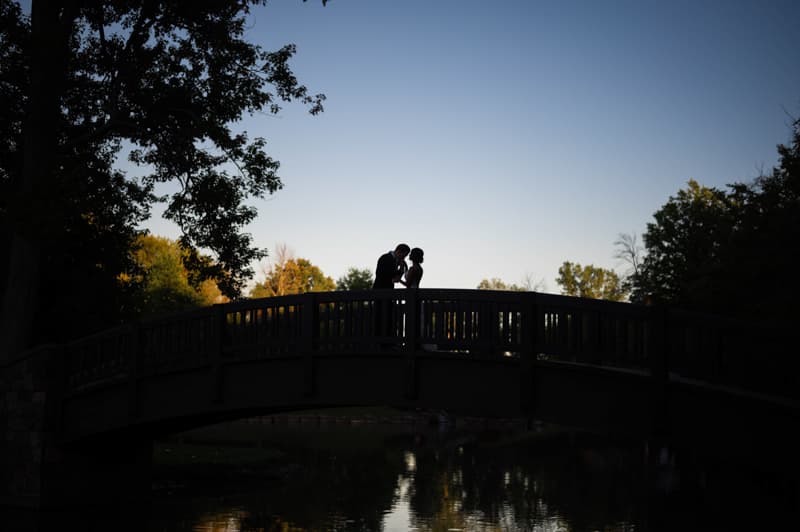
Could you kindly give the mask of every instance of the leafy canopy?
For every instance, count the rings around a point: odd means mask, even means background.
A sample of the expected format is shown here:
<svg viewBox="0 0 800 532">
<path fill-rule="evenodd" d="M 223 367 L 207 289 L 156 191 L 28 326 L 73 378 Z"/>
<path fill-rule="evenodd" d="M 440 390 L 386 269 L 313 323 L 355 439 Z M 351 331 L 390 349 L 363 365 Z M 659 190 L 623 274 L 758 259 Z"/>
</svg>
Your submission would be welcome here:
<svg viewBox="0 0 800 532">
<path fill-rule="evenodd" d="M 489 279 L 482 279 L 476 289 L 483 290 L 490 290 L 513 291 L 527 291 L 528 288 L 511 283 L 509 284 L 498 278 L 493 278 Z"/>
<path fill-rule="evenodd" d="M 0 228 L 12 243 L 9 255 L 0 261 L 6 309 L 22 309 L 31 297 L 16 286 L 53 286 L 53 276 L 66 288 L 47 291 L 47 300 L 35 304 L 37 316 L 46 320 L 50 308 L 79 317 L 94 313 L 99 328 L 120 315 L 124 290 L 119 277 L 136 269 L 129 253 L 153 204 L 166 203 L 165 216 L 179 226 L 189 268 L 198 278 L 215 280 L 226 297 L 237 297 L 253 273 L 251 262 L 266 255 L 244 230 L 258 213 L 247 201 L 273 193 L 284 186 L 277 172 L 280 165 L 267 154 L 265 138 L 251 138 L 236 125 L 245 114 L 280 112 L 282 102 L 299 101 L 313 114 L 321 113 L 324 95 L 313 95 L 299 83 L 288 63 L 297 50 L 290 44 L 271 52 L 245 40 L 249 10 L 264 1 L 223 0 L 215 2 L 132 0 L 121 2 L 33 2 L 31 18 L 26 17 L 15 1 L 0 0 Z M 140 168 L 141 176 L 128 175 L 118 168 L 124 156 Z M 66 330 L 78 335 L 89 321 L 81 318 L 80 323 L 64 325 Z M 69 288 L 78 286 L 83 294 L 98 294 L 83 302 Z M 35 318 L 19 310 L 16 318 L 31 324 Z M 158 186 L 168 183 L 172 192 L 157 197 Z M 201 252 L 209 253 L 214 260 L 203 260 Z"/>
<path fill-rule="evenodd" d="M 635 299 L 642 300 L 644 289 L 654 301 L 687 301 L 691 299 L 710 299 L 715 291 L 714 280 L 718 278 L 724 263 L 723 243 L 729 239 L 735 218 L 734 206 L 724 191 L 702 186 L 694 180 L 689 180 L 686 189 L 681 190 L 654 214 L 655 221 L 648 224 L 643 237 L 647 253 L 639 271 Z"/>
<path fill-rule="evenodd" d="M 137 315 L 145 316 L 178 311 L 225 302 L 226 298 L 220 292 L 213 280 L 205 280 L 193 285 L 192 280 L 197 281 L 196 277 L 191 275 L 185 266 L 181 256 L 187 252 L 177 242 L 166 238 L 149 235 L 143 235 L 137 239 L 135 247 L 132 251 L 134 261 L 139 269 L 139 273 L 133 276 L 123 275 L 123 282 L 136 285 L 131 302 Z"/>
<path fill-rule="evenodd" d="M 791 143 L 778 145 L 779 164 L 768 173 L 749 183 L 735 183 L 722 190 L 704 187 L 692 180 L 656 212 L 644 235 L 646 254 L 638 270 L 632 277 L 634 300 L 642 301 L 648 299 L 681 307 L 776 323 L 789 323 L 799 315 L 797 304 L 800 293 L 796 279 L 796 259 L 800 252 L 800 120 L 794 120 Z"/>
<path fill-rule="evenodd" d="M 310 292 L 332 291 L 336 289 L 336 284 L 331 277 L 325 276 L 318 266 L 314 265 L 307 259 L 293 257 L 285 246 L 279 246 L 277 253 L 277 261 L 264 271 L 265 279 L 254 286 L 250 293 L 250 297 L 256 298 L 300 294 Z"/>
<path fill-rule="evenodd" d="M 627 293 L 618 274 L 612 270 L 600 268 L 590 264 L 585 266 L 575 263 L 565 261 L 559 269 L 559 275 L 556 281 L 562 288 L 562 294 L 570 296 L 615 301 L 622 301 L 626 299 Z"/>
<path fill-rule="evenodd" d="M 345 274 L 337 279 L 336 284 L 336 288 L 339 290 L 367 290 L 372 288 L 374 279 L 372 271 L 367 268 L 361 269 L 354 267 L 350 267 Z"/>
</svg>

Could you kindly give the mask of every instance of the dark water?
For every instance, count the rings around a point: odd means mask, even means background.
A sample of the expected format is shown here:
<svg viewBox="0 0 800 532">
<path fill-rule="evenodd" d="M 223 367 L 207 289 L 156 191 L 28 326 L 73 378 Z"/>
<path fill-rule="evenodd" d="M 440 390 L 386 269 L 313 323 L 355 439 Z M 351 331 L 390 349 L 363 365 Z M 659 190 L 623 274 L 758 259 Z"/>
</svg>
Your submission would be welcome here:
<svg viewBox="0 0 800 532">
<path fill-rule="evenodd" d="M 303 423 L 245 424 L 240 422 L 202 429 L 160 443 L 156 449 L 153 493 L 144 501 L 115 508 L 96 508 L 88 512 L 53 515 L 41 522 L 48 529 L 180 531 L 297 531 L 301 530 L 384 531 L 529 530 L 536 531 L 755 530 L 798 530 L 796 479 L 748 465 L 725 462 L 645 442 L 611 438 L 540 425 L 531 430 L 515 425 L 485 427 L 455 423 L 403 425 Z"/>
</svg>

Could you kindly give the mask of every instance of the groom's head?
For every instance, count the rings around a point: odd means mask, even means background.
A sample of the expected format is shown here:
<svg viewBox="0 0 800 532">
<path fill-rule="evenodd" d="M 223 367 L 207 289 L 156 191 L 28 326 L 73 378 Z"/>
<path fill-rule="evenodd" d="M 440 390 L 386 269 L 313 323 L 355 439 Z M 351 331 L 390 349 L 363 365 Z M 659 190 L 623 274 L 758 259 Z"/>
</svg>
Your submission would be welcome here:
<svg viewBox="0 0 800 532">
<path fill-rule="evenodd" d="M 394 251 L 397 260 L 404 260 L 407 255 L 410 253 L 410 248 L 406 243 L 402 243 L 397 245 Z"/>
</svg>

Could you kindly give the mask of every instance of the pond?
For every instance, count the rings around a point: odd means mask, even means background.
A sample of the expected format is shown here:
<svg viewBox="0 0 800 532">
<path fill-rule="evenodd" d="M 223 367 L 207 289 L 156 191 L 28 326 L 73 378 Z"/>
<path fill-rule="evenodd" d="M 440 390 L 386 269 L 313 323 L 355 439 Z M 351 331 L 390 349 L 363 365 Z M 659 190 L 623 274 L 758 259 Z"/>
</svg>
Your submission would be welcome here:
<svg viewBox="0 0 800 532">
<path fill-rule="evenodd" d="M 404 418 L 399 414 L 383 420 L 371 415 L 361 419 L 331 415 L 292 415 L 244 420 L 186 432 L 156 443 L 153 491 L 143 502 L 68 514 L 50 514 L 43 529 L 186 531 L 438 531 L 528 530 L 539 531 L 797 530 L 797 480 L 750 465 L 724 462 L 660 444 L 593 434 L 518 420 L 475 420 L 447 418 L 434 413 L 415 413 Z"/>
</svg>

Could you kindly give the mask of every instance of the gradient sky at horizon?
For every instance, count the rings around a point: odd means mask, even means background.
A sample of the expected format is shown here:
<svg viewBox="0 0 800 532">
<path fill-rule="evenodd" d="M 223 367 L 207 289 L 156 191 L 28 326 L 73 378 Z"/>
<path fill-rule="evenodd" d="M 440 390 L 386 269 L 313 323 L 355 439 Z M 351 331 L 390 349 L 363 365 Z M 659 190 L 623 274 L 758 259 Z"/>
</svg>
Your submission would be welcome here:
<svg viewBox="0 0 800 532">
<path fill-rule="evenodd" d="M 518 284 L 528 277 L 545 291 L 558 292 L 557 269 L 566 260 L 623 271 L 625 266 L 613 257 L 618 233 L 643 233 L 654 212 L 691 179 L 719 188 L 736 181 L 748 181 L 777 163 L 776 145 L 789 141 L 791 116 L 800 116 L 800 2 L 792 1 L 452 1 L 405 1 L 331 0 L 324 8 L 320 1 L 278 0 L 253 10 L 248 37 L 271 50 L 295 42 L 294 72 L 311 93 L 326 93 L 325 113 L 312 118 L 301 104 L 287 104 L 279 115 L 260 114 L 241 121 L 251 137 L 265 136 L 270 155 L 280 161 L 284 189 L 257 204 L 260 216 L 248 229 L 258 245 L 272 251 L 282 243 L 335 279 L 352 266 L 374 270 L 378 256 L 401 241 L 425 249 L 423 287 L 475 288 L 481 279 L 495 277 Z M 155 219 L 146 224 L 156 234 L 175 237 L 178 231 L 168 223 Z"/>
</svg>

